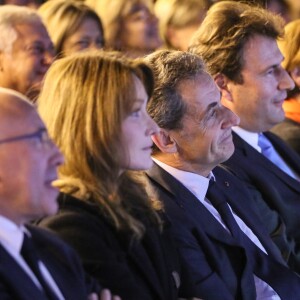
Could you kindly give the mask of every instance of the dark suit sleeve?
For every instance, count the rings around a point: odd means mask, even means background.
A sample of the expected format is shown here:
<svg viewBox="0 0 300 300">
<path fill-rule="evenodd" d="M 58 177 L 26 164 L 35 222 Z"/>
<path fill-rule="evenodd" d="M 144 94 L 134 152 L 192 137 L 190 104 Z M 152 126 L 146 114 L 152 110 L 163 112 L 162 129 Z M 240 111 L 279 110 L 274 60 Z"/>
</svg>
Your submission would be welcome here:
<svg viewBox="0 0 300 300">
<path fill-rule="evenodd" d="M 109 225 L 92 215 L 81 212 L 63 212 L 59 214 L 42 220 L 39 225 L 46 227 L 52 230 L 60 237 L 74 248 L 79 255 L 88 274 L 97 280 L 100 285 L 111 290 L 113 294 L 118 295 L 126 299 L 150 299 L 144 293 L 143 289 L 132 275 L 127 262 L 126 253 L 120 248 L 118 240 Z"/>
<path fill-rule="evenodd" d="M 3 300 L 16 300 L 16 297 L 10 294 L 6 287 L 5 286 L 5 285 L 2 281 L 0 277 L 0 299 Z"/>
<path fill-rule="evenodd" d="M 209 259 L 201 245 L 206 244 L 201 242 L 208 238 L 203 235 L 198 230 L 194 230 L 187 226 L 187 220 L 183 220 L 177 219 L 176 222 L 173 218 L 172 225 L 174 229 L 173 233 L 182 262 L 182 280 L 179 295 L 185 298 L 194 297 L 198 297 L 202 299 L 218 300 L 220 299 L 225 300 L 234 299 L 234 297 L 228 289 L 224 282 L 214 270 L 209 263 Z"/>
<path fill-rule="evenodd" d="M 282 122 L 273 127 L 271 131 L 281 138 L 283 140 L 300 155 L 300 124 L 290 119 L 287 118 Z"/>
<path fill-rule="evenodd" d="M 295 240 L 287 231 L 285 223 L 279 213 L 271 206 L 267 203 L 271 203 L 274 197 L 268 198 L 259 191 L 266 189 L 263 182 L 256 176 L 255 186 L 249 182 L 245 173 L 241 170 L 238 174 L 228 167 L 223 165 L 222 168 L 231 173 L 240 183 L 240 187 L 243 186 L 243 192 L 245 195 L 244 199 L 248 199 L 246 205 L 250 205 L 252 209 L 265 227 L 266 230 L 274 243 L 280 251 L 283 258 L 292 270 L 299 273 L 300 269 L 300 247 L 298 247 Z M 276 194 L 275 190 L 269 195 Z M 256 187 L 260 187 L 260 190 Z"/>
</svg>

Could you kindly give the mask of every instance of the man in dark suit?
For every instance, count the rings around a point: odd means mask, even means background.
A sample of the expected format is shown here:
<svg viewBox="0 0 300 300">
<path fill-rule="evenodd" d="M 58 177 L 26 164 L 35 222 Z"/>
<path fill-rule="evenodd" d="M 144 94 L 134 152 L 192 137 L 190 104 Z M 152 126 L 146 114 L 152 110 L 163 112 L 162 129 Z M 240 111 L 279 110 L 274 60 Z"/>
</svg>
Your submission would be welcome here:
<svg viewBox="0 0 300 300">
<path fill-rule="evenodd" d="M 153 159 L 156 164 L 147 172 L 150 192 L 155 191 L 172 223 L 173 232 L 183 263 L 184 272 L 182 276 L 181 295 L 185 297 L 193 296 L 208 299 L 300 299 L 300 278 L 286 266 L 278 250 L 269 237 L 252 206 L 255 193 L 250 195 L 241 182 L 223 169 L 215 167 L 230 157 L 235 149 L 232 140 L 231 127 L 239 123 L 239 118 L 220 103 L 220 93 L 212 78 L 206 72 L 201 60 L 197 55 L 176 51 L 163 50 L 150 55 L 146 59 L 155 73 L 155 89 L 148 106 L 148 112 L 160 128 L 159 132 L 153 135 L 155 146 L 153 150 Z"/>
<path fill-rule="evenodd" d="M 48 231 L 25 224 L 32 220 L 56 212 L 58 206 L 56 199 L 58 192 L 52 183 L 57 177 L 56 169 L 63 162 L 63 158 L 57 147 L 53 143 L 49 137 L 42 121 L 39 117 L 35 109 L 24 96 L 11 90 L 0 88 L 0 299 L 28 300 L 35 299 L 79 299 L 112 299 L 110 294 L 106 291 L 98 296 L 100 289 L 95 282 L 86 276 L 77 257 L 72 249 Z"/>
<path fill-rule="evenodd" d="M 281 217 L 286 226 L 288 239 L 295 243 L 294 249 L 298 249 L 300 241 L 300 186 L 299 182 L 300 174 L 300 157 L 284 142 L 269 131 L 269 130 L 284 119 L 284 112 L 282 106 L 288 90 L 294 87 L 293 81 L 281 65 L 283 57 L 278 48 L 276 39 L 283 36 L 283 28 L 280 17 L 273 14 L 261 8 L 253 7 L 234 1 L 222 1 L 211 8 L 204 21 L 194 36 L 189 50 L 202 58 L 206 64 L 209 72 L 214 78 L 221 91 L 223 104 L 230 109 L 240 117 L 240 125 L 233 128 L 233 140 L 235 147 L 234 154 L 225 163 L 228 169 L 246 183 L 250 189 L 259 191 L 268 207 Z M 300 258 L 299 249 L 294 256 L 288 263 L 293 269 L 300 273 Z M 268 226 L 269 220 L 264 215 L 263 211 L 259 210 L 261 217 Z"/>
</svg>

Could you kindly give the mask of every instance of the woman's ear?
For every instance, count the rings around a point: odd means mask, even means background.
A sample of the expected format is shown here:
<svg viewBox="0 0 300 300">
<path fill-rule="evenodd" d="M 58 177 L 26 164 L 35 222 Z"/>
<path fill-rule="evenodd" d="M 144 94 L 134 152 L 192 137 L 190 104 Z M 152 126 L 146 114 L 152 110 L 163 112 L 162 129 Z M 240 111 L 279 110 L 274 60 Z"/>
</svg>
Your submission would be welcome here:
<svg viewBox="0 0 300 300">
<path fill-rule="evenodd" d="M 162 129 L 161 128 L 158 132 L 153 135 L 152 134 L 152 139 L 155 144 L 159 149 L 162 153 L 173 153 L 177 152 L 177 145 L 175 141 L 170 134 L 169 131 Z"/>
</svg>

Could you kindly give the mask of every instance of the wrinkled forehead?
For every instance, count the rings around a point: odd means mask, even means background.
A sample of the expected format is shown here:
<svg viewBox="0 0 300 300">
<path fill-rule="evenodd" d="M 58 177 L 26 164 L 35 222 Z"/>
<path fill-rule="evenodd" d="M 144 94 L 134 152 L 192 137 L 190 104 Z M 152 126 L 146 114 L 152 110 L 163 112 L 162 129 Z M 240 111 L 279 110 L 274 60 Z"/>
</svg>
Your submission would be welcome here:
<svg viewBox="0 0 300 300">
<path fill-rule="evenodd" d="M 47 42 L 51 41 L 48 33 L 46 28 L 42 22 L 43 21 L 36 20 L 32 22 L 27 22 L 17 23 L 13 26 L 17 34 L 17 38 L 20 39 L 24 40 L 29 39 L 35 39 L 42 40 Z"/>
<path fill-rule="evenodd" d="M 133 2 L 128 1 L 125 6 L 124 12 L 126 17 L 127 16 L 128 16 L 136 13 L 140 11 L 145 10 L 147 11 L 152 10 L 152 5 L 151 1 L 145 0 L 137 0 L 135 1 L 131 1 Z"/>
<path fill-rule="evenodd" d="M 204 71 L 200 71 L 202 72 L 190 78 L 181 80 L 178 84 L 178 90 L 181 95 L 184 99 L 184 94 L 189 93 L 191 92 L 190 87 L 194 87 L 195 88 L 200 89 L 204 92 L 208 89 L 215 89 L 216 85 L 213 79 L 209 74 Z"/>
<path fill-rule="evenodd" d="M 187 106 L 187 113 L 192 115 L 197 114 L 201 111 L 205 111 L 211 103 L 218 103 L 220 100 L 220 92 L 212 77 L 206 73 L 202 73 L 202 74 L 192 79 L 186 80 L 181 82 L 180 91 L 181 96 L 183 100 Z"/>
</svg>

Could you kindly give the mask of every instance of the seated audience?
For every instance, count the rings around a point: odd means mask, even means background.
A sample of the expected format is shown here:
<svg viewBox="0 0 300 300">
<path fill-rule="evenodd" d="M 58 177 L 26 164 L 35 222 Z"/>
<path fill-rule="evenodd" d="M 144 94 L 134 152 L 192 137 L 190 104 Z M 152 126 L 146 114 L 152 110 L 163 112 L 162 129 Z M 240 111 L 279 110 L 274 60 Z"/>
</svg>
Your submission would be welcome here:
<svg viewBox="0 0 300 300">
<path fill-rule="evenodd" d="M 93 291 L 98 293 L 99 287 L 92 281 L 87 281 L 79 260 L 72 249 L 48 231 L 26 224 L 33 220 L 56 212 L 58 207 L 57 200 L 58 190 L 51 184 L 57 177 L 57 167 L 63 163 L 63 157 L 48 135 L 44 124 L 38 115 L 36 110 L 24 96 L 12 90 L 0 88 L 0 241 L 0 299 L 29 300 L 35 299 L 44 300 L 51 299 L 55 300 L 66 299 L 80 300 L 87 299 L 117 300 L 119 297 L 112 298 L 107 290 L 103 292 L 100 299 Z"/>
<path fill-rule="evenodd" d="M 300 273 L 300 230 L 300 186 L 299 182 L 300 174 L 300 157 L 284 141 L 268 131 L 275 125 L 284 120 L 284 113 L 282 105 L 287 96 L 287 91 L 294 89 L 294 82 L 282 66 L 283 56 L 277 46 L 277 39 L 283 35 L 283 23 L 281 18 L 261 8 L 251 6 L 233 1 L 222 1 L 212 6 L 209 10 L 205 19 L 192 39 L 191 51 L 199 55 L 204 60 L 209 72 L 214 78 L 221 91 L 223 104 L 230 109 L 240 117 L 240 125 L 233 128 L 234 154 L 224 164 L 252 190 L 259 191 L 267 205 L 282 218 L 287 230 L 287 234 L 292 245 L 290 246 L 297 251 L 296 256 L 287 257 L 289 266 Z M 268 228 L 270 219 L 265 215 L 264 210 L 259 210 L 261 217 Z M 275 243 L 281 248 L 281 243 L 274 239 Z"/>
<path fill-rule="evenodd" d="M 163 39 L 166 48 L 186 51 L 190 42 L 190 39 L 201 23 L 210 5 L 210 0 L 157 0 L 155 3 L 154 10 L 159 22 L 159 26 L 160 34 Z"/>
<path fill-rule="evenodd" d="M 52 62 L 54 55 L 53 45 L 45 27 L 37 13 L 33 10 L 22 6 L 6 5 L 0 7 L 0 86 L 6 88 L 10 88 L 28 96 L 33 102 L 40 90 L 41 83 L 45 74 Z"/>
<path fill-rule="evenodd" d="M 294 20 L 300 18 L 300 1 L 290 0 L 286 0 L 288 4 L 289 4 L 291 8 L 292 20 Z"/>
<path fill-rule="evenodd" d="M 291 9 L 290 4 L 286 1 L 288 0 L 265 0 L 263 1 L 266 9 L 276 14 L 278 14 L 284 19 L 285 23 L 289 23 L 293 18 L 292 10 Z"/>
<path fill-rule="evenodd" d="M 153 88 L 153 80 L 151 71 L 145 64 L 121 58 L 116 54 L 102 53 L 79 54 L 61 59 L 56 61 L 47 73 L 42 91 L 38 101 L 38 109 L 48 127 L 50 135 L 60 148 L 65 156 L 65 164 L 59 168 L 59 180 L 56 185 L 60 190 L 59 203 L 60 207 L 57 215 L 42 220 L 40 225 L 51 229 L 76 249 L 79 254 L 88 273 L 97 279 L 114 293 L 119 295 L 124 299 L 163 299 L 167 300 L 176 299 L 177 289 L 180 283 L 176 249 L 171 242 L 160 218 L 156 201 L 150 202 L 143 186 L 134 177 L 129 170 L 145 170 L 153 164 L 150 157 L 152 144 L 151 135 L 157 132 L 157 126 L 146 112 L 146 105 Z"/>
<path fill-rule="evenodd" d="M 15 5 L 26 6 L 31 8 L 36 9 L 43 3 L 48 0 L 0 0 L 0 5 L 8 4 Z"/>
<path fill-rule="evenodd" d="M 248 192 L 238 180 L 230 174 L 219 170 L 215 173 L 214 168 L 220 163 L 228 159 L 234 151 L 231 132 L 231 128 L 239 123 L 239 118 L 220 103 L 220 93 L 212 78 L 207 73 L 201 60 L 198 56 L 185 52 L 161 50 L 146 57 L 146 61 L 150 63 L 155 75 L 155 89 L 148 106 L 148 111 L 160 128 L 159 132 L 154 134 L 152 138 L 155 144 L 153 152 L 154 165 L 147 173 L 150 184 L 164 205 L 165 211 L 172 223 L 172 231 L 183 261 L 183 270 L 191 273 L 187 277 L 183 271 L 180 295 L 184 297 L 198 297 L 211 300 L 240 299 L 299 299 L 300 285 L 300 278 L 286 266 L 277 248 L 272 242 L 252 207 Z"/>
<path fill-rule="evenodd" d="M 285 117 L 284 121 L 276 125 L 271 130 L 280 137 L 300 155 L 300 20 L 295 20 L 285 26 L 285 37 L 277 42 L 284 58 L 282 65 L 288 72 L 295 83 L 295 88 L 288 92 L 288 98 L 284 101 L 283 106 L 285 113 Z"/>
<path fill-rule="evenodd" d="M 152 0 L 117 0 L 113 1 L 109 0 L 85 0 L 86 4 L 90 5 L 99 15 L 103 23 L 106 45 L 108 49 L 120 51 L 130 57 L 141 57 L 150 53 L 161 46 L 162 42 L 158 32 L 158 21 L 152 11 L 153 9 L 153 5 Z"/>
<path fill-rule="evenodd" d="M 38 12 L 42 18 L 45 25 L 54 44 L 55 50 L 59 57 L 62 57 L 77 52 L 88 49 L 100 49 L 104 47 L 104 36 L 102 24 L 96 12 L 82 2 L 71 0 L 57 0 L 55 1 L 48 1 L 39 8 Z"/>
</svg>

